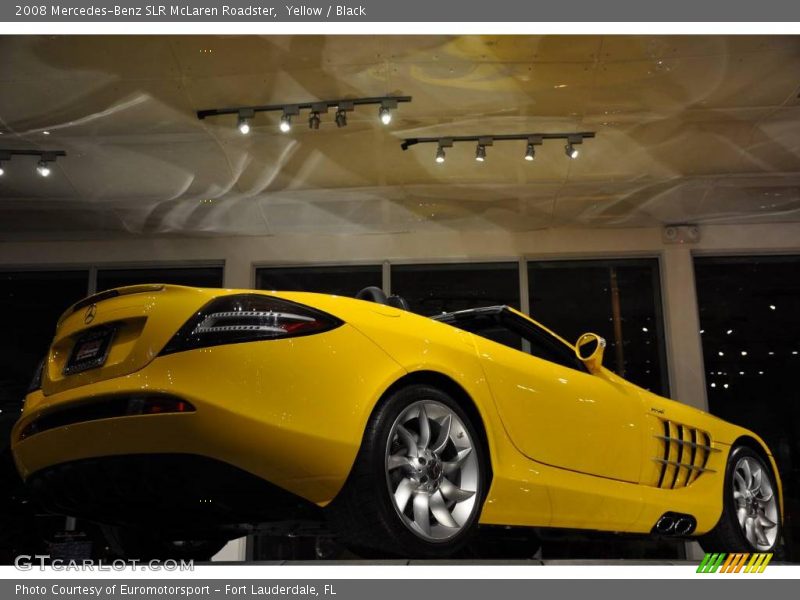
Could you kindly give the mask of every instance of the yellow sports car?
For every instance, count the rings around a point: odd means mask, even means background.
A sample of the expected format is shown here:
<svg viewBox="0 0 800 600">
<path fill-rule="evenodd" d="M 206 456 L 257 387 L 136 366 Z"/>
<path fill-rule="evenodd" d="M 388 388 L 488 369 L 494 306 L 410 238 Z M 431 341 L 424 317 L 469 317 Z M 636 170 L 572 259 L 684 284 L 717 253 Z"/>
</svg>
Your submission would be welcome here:
<svg viewBox="0 0 800 600">
<path fill-rule="evenodd" d="M 313 293 L 202 289 L 165 285 L 140 285 L 103 292 L 75 304 L 60 319 L 46 359 L 35 378 L 11 440 L 18 469 L 34 494 L 48 509 L 174 540 L 225 540 L 239 535 L 256 524 L 325 519 L 345 544 L 405 556 L 446 556 L 461 548 L 478 524 L 599 530 L 673 536 L 699 536 L 708 550 L 770 552 L 780 543 L 782 518 L 781 483 L 769 448 L 752 432 L 635 386 L 601 366 L 605 340 L 587 333 L 573 346 L 523 314 L 504 305 L 425 317 L 407 311 L 402 299 L 368 287 L 355 299 Z"/>
</svg>

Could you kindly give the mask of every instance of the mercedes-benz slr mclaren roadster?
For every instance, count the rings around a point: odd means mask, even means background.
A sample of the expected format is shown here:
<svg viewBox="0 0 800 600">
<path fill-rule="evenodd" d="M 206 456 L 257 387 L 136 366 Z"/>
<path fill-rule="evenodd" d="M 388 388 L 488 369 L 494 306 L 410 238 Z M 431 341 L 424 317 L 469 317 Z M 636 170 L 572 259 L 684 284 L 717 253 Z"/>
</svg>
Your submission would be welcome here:
<svg viewBox="0 0 800 600">
<path fill-rule="evenodd" d="M 596 530 L 684 537 L 698 535 L 708 550 L 769 552 L 780 543 L 782 516 L 781 485 L 771 451 L 756 434 L 681 403 L 649 393 L 601 367 L 605 340 L 585 333 L 574 346 L 520 312 L 503 305 L 425 317 L 407 311 L 403 300 L 369 287 L 355 299 L 313 293 L 204 289 L 165 285 L 141 285 L 103 292 L 73 305 L 61 318 L 47 356 L 34 380 L 12 440 L 16 465 L 36 498 L 53 511 L 174 540 L 225 540 L 267 523 L 299 522 L 320 517 L 345 545 L 400 556 L 448 556 L 459 550 L 479 524 Z"/>
</svg>

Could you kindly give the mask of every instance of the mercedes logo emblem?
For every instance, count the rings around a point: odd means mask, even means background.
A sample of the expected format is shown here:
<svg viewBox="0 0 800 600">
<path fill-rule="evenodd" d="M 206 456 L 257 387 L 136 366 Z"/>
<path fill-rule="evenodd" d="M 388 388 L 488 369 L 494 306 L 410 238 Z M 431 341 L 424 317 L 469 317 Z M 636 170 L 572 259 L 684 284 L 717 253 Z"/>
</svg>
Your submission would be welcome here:
<svg viewBox="0 0 800 600">
<path fill-rule="evenodd" d="M 89 324 L 93 321 L 95 317 L 97 312 L 97 308 L 96 304 L 92 304 L 92 305 L 88 307 L 86 311 L 84 316 L 84 320 L 85 324 Z"/>
</svg>

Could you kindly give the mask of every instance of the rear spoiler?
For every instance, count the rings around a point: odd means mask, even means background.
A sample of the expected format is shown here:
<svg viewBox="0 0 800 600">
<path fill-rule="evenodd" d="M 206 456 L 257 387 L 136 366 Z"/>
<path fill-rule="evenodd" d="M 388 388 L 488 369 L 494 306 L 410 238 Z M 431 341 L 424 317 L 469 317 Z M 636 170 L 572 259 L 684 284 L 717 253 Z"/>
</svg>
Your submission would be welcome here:
<svg viewBox="0 0 800 600">
<path fill-rule="evenodd" d="M 101 292 L 90 296 L 76 303 L 66 310 L 61 316 L 58 321 L 59 326 L 64 319 L 73 314 L 81 309 L 104 300 L 120 296 L 141 293 L 156 292 L 161 291 L 165 288 L 165 284 L 142 284 L 117 288 Z"/>
</svg>

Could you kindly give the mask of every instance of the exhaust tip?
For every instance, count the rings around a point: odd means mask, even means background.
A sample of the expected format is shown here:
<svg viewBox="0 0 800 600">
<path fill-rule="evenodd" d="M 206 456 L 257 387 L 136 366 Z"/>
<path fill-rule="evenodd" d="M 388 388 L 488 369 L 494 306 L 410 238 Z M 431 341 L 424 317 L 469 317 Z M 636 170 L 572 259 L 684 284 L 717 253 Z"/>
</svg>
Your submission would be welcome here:
<svg viewBox="0 0 800 600">
<path fill-rule="evenodd" d="M 653 528 L 652 532 L 660 535 L 681 537 L 689 535 L 694 532 L 696 525 L 696 519 L 691 515 L 671 512 L 667 512 L 659 518 Z"/>
</svg>

